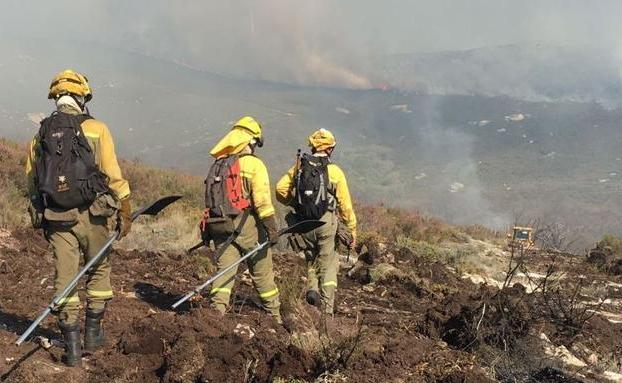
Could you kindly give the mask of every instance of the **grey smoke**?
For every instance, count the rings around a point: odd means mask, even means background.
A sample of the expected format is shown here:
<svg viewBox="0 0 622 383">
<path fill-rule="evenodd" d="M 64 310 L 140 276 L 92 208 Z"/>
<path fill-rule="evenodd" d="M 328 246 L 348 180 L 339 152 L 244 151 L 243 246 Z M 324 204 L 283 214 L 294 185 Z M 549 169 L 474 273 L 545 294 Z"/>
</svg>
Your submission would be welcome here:
<svg viewBox="0 0 622 383">
<path fill-rule="evenodd" d="M 583 46 L 606 55 L 587 62 L 580 72 L 601 72 L 603 59 L 607 62 L 607 72 L 622 73 L 622 25 L 617 17 L 622 12 L 622 3 L 614 0 L 604 1 L 552 0 L 533 2 L 513 0 L 430 1 L 392 0 L 295 1 L 287 0 L 178 1 L 156 0 L 91 0 L 78 3 L 69 0 L 35 1 L 1 0 L 0 31 L 4 37 L 29 36 L 102 43 L 167 59 L 195 68 L 231 76 L 298 84 L 361 89 L 389 85 L 415 90 L 446 94 L 506 95 L 536 99 L 570 98 L 589 101 L 600 98 L 612 98 L 597 89 L 573 89 L 572 83 L 550 96 L 523 75 L 533 70 L 548 70 L 545 76 L 569 64 L 562 53 L 556 54 L 553 48 L 561 46 L 584 52 Z M 419 59 L 400 68 L 394 55 L 428 52 L 461 51 L 485 47 L 523 44 L 552 47 L 552 51 L 521 49 L 513 56 L 506 53 L 456 61 L 467 69 L 461 77 L 458 65 L 450 66 L 448 76 L 444 78 L 440 67 L 432 74 Z M 503 83 L 504 74 L 510 81 Z M 493 79 L 485 77 L 492 72 Z"/>
<path fill-rule="evenodd" d="M 460 223 L 481 222 L 497 228 L 510 220 L 491 207 L 486 188 L 492 183 L 484 177 L 477 157 L 483 155 L 473 133 L 465 129 L 466 121 L 444 121 L 437 105 L 409 105 L 413 116 L 425 114 L 425 123 L 411 127 L 425 155 L 415 157 L 407 150 L 393 154 L 395 142 L 382 142 L 384 129 L 402 130 L 411 125 L 373 114 L 384 100 L 392 98 L 400 105 L 413 93 L 506 96 L 524 100 L 597 102 L 615 109 L 622 99 L 622 25 L 618 20 L 622 3 L 615 1 L 591 1 L 445 0 L 422 1 L 326 0 L 302 1 L 280 0 L 180 1 L 152 0 L 26 1 L 0 0 L 0 47 L 0 78 L 16 87 L 0 96 L 3 108 L 10 112 L 11 120 L 1 115 L 0 133 L 15 134 L 16 115 L 49 110 L 44 90 L 52 73 L 69 65 L 92 75 L 97 94 L 96 112 L 116 127 L 132 127 L 118 145 L 124 155 L 136 155 L 135 144 L 154 149 L 168 140 L 166 127 L 189 126 L 202 134 L 209 129 L 211 136 L 202 138 L 206 145 L 240 113 L 256 113 L 271 124 L 289 127 L 280 139 L 283 147 L 298 141 L 310 130 L 322 126 L 345 129 L 340 134 L 348 133 L 347 144 L 340 145 L 346 165 L 366 165 L 364 170 L 379 169 L 382 177 L 375 189 L 390 192 L 388 201 L 405 202 Z M 285 87 L 254 83 L 257 79 L 304 86 L 362 89 L 390 86 L 397 92 L 343 92 L 324 89 L 320 92 L 294 86 L 299 97 L 291 104 Z M 382 156 L 370 158 L 355 145 L 361 127 L 371 125 L 381 133 L 364 143 Z M 185 169 L 204 167 L 203 158 L 186 148 L 170 152 Z M 411 160 L 416 174 L 426 173 L 425 178 L 403 181 L 398 165 Z M 157 66 L 161 59 L 191 68 L 222 75 L 214 77 L 168 65 Z M 370 174 L 362 171 L 353 189 L 366 189 Z M 359 119 L 350 131 L 340 124 L 343 118 Z M 161 155 L 155 150 L 141 157 L 156 164 Z M 173 89 L 179 109 L 166 111 Z M 572 212 L 575 199 L 568 195 L 562 210 Z M 432 199 L 416 190 L 435 188 Z M 489 112 L 469 117 L 476 120 L 492 118 Z M 35 58 L 17 57 L 28 49 Z M 19 127 L 19 138 L 32 135 Z M 357 96 L 344 105 L 345 94 Z M 224 77 L 243 80 L 217 82 Z M 340 106 L 352 113 L 334 112 Z M 465 185 L 451 192 L 452 184 Z M 497 113 L 521 111 L 511 108 Z M 138 55 L 117 54 L 120 50 Z"/>
<path fill-rule="evenodd" d="M 437 189 L 432 200 L 423 203 L 431 209 L 433 214 L 441 216 L 453 223 L 468 225 L 476 222 L 500 230 L 505 229 L 511 222 L 510 215 L 495 211 L 485 196 L 485 191 L 478 174 L 478 163 L 474 156 L 474 138 L 470 135 L 461 130 L 443 125 L 438 101 L 425 105 L 416 111 L 424 115 L 424 124 L 412 127 L 412 131 L 419 141 L 419 150 L 424 150 L 426 161 L 431 168 L 426 170 L 430 177 L 434 179 Z"/>
</svg>

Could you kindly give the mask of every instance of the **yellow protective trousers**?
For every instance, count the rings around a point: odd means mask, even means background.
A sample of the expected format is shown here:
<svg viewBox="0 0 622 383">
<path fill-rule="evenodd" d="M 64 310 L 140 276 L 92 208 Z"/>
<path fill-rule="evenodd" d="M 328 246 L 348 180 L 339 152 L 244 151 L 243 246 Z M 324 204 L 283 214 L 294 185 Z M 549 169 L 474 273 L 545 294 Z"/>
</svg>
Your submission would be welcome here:
<svg viewBox="0 0 622 383">
<path fill-rule="evenodd" d="M 320 292 L 325 313 L 333 315 L 335 297 L 335 293 L 337 286 L 337 277 L 339 266 L 339 259 L 335 248 L 336 244 L 335 240 L 337 232 L 338 222 L 337 214 L 329 211 L 322 216 L 321 221 L 326 222 L 326 224 L 318 228 L 303 235 L 307 244 L 308 249 L 304 251 L 307 267 L 307 289 Z"/>
<path fill-rule="evenodd" d="M 49 222 L 45 232 L 47 238 L 53 249 L 55 264 L 55 277 L 54 286 L 57 293 L 63 289 L 79 271 L 80 267 L 81 255 L 83 255 L 86 263 L 95 256 L 110 236 L 107 217 L 93 216 L 88 209 L 81 211 L 76 211 L 76 223 L 72 226 L 67 226 L 58 222 Z M 99 263 L 95 264 L 87 274 L 86 285 L 87 307 L 96 310 L 105 308 L 106 302 L 112 298 L 113 294 L 110 281 L 110 275 L 111 269 L 108 255 L 105 255 Z M 60 320 L 69 323 L 78 322 L 79 316 L 80 299 L 76 288 L 65 299 L 57 313 Z"/>
<path fill-rule="evenodd" d="M 274 275 L 272 257 L 270 249 L 265 249 L 247 260 L 249 271 L 255 288 L 265 309 L 274 317 L 280 320 L 280 308 L 279 291 L 274 280 Z M 236 239 L 223 253 L 217 261 L 218 271 L 222 270 L 236 261 L 260 243 L 268 239 L 261 222 L 254 214 L 250 214 Z M 219 311 L 224 313 L 228 307 L 238 268 L 236 267 L 213 282 L 210 297 L 212 306 Z M 234 219 L 224 223 L 210 223 L 208 227 L 210 235 L 217 248 L 226 240 L 240 223 L 242 214 Z"/>
</svg>

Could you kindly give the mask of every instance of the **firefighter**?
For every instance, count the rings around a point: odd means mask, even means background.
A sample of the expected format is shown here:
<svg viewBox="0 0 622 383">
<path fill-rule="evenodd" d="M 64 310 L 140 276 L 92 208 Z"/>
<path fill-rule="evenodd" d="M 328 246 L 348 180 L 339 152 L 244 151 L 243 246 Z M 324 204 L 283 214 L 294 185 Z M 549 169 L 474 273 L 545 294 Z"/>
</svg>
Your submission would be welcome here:
<svg viewBox="0 0 622 383">
<path fill-rule="evenodd" d="M 302 241 L 294 241 L 298 250 L 304 250 L 307 265 L 308 275 L 306 298 L 308 303 L 322 308 L 326 314 L 332 315 L 334 310 L 335 291 L 337 287 L 337 276 L 339 265 L 339 259 L 335 248 L 337 231 L 340 220 L 344 223 L 351 235 L 350 248 L 354 248 L 356 243 L 356 219 L 345 175 L 341 168 L 329 160 L 337 144 L 334 135 L 326 129 L 320 129 L 307 137 L 311 152 L 298 158 L 297 162 L 276 184 L 276 196 L 278 201 L 294 208 L 294 215 L 289 215 L 288 222 L 310 219 L 319 219 L 327 224 L 301 236 Z"/>
<path fill-rule="evenodd" d="M 54 101 L 57 110 L 42 121 L 39 132 L 32 140 L 26 166 L 30 204 L 29 211 L 34 229 L 42 228 L 53 250 L 55 267 L 55 277 L 54 286 L 58 294 L 79 271 L 81 255 L 86 262 L 96 255 L 112 233 L 109 229 L 118 228 L 121 238 L 129 233 L 131 226 L 130 186 L 123 177 L 117 161 L 112 136 L 106 125 L 90 116 L 86 104 L 93 96 L 86 76 L 71 70 L 65 70 L 56 75 L 50 85 L 48 98 Z M 111 265 L 106 255 L 101 262 L 92 267 L 87 274 L 86 289 L 86 314 L 84 338 L 84 350 L 93 351 L 101 346 L 105 340 L 102 322 L 107 303 L 113 296 L 110 280 Z M 80 366 L 82 354 L 79 314 L 80 298 L 75 288 L 56 310 L 65 345 L 63 360 L 68 366 Z"/>
<path fill-rule="evenodd" d="M 255 155 L 256 148 L 263 146 L 262 129 L 259 123 L 251 117 L 245 116 L 232 126 L 231 131 L 216 144 L 210 152 L 215 159 L 206 179 L 206 226 L 202 229 L 218 248 L 231 236 L 235 236 L 230 244 L 216 261 L 219 272 L 230 265 L 261 242 L 268 240 L 274 245 L 278 240 L 278 229 L 271 197 L 270 183 L 267 169 L 262 160 Z M 252 280 L 263 306 L 277 322 L 281 323 L 279 292 L 274 280 L 272 256 L 270 250 L 267 248 L 251 258 L 247 262 Z M 223 314 L 229 305 L 235 277 L 237 270 L 237 266 L 215 281 L 212 286 L 210 297 L 211 306 Z"/>
</svg>

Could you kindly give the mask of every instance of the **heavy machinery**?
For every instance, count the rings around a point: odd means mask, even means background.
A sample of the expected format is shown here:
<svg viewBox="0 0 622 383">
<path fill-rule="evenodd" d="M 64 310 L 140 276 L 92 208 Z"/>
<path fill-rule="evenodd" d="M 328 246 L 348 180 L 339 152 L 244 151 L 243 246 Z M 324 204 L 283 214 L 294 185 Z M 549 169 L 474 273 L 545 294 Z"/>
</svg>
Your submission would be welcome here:
<svg viewBox="0 0 622 383">
<path fill-rule="evenodd" d="M 514 226 L 512 229 L 512 232 L 507 234 L 508 241 L 507 246 L 509 250 L 530 251 L 536 251 L 537 249 L 535 246 L 533 235 L 533 228 L 529 227 Z"/>
</svg>

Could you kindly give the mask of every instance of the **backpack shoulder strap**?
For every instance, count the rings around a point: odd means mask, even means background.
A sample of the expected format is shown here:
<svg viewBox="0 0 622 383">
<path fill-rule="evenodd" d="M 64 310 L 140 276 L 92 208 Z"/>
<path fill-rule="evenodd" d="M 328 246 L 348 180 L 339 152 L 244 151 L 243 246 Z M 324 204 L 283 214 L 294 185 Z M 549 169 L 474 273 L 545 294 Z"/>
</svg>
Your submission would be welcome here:
<svg viewBox="0 0 622 383">
<path fill-rule="evenodd" d="M 90 119 L 94 119 L 91 115 L 87 114 L 80 114 L 75 116 L 80 125 L 81 124 L 85 121 Z"/>
<path fill-rule="evenodd" d="M 333 165 L 334 169 L 342 173 L 343 172 L 339 166 L 331 161 L 329 157 L 328 158 L 326 165 L 326 174 L 328 178 L 328 190 L 334 197 L 336 194 L 336 185 L 331 182 L 330 179 L 330 172 L 329 165 Z"/>
<path fill-rule="evenodd" d="M 81 128 L 78 130 L 82 130 L 80 125 L 85 121 L 89 119 L 93 119 L 93 117 L 89 115 L 85 114 L 74 115 L 65 113 L 60 113 L 56 111 L 46 118 L 41 121 L 41 126 L 40 131 L 43 127 L 44 131 L 55 119 L 59 118 L 61 124 L 68 124 L 65 126 L 71 126 L 75 124 L 74 128 Z"/>
<path fill-rule="evenodd" d="M 220 157 L 215 159 L 214 162 L 221 161 L 225 160 L 241 158 L 247 154 L 230 154 L 222 157 Z"/>
<path fill-rule="evenodd" d="M 93 117 L 87 114 L 80 114 L 76 115 L 67 115 L 68 121 L 72 126 L 77 138 L 78 144 L 90 153 L 94 150 L 90 146 L 83 129 L 82 124 L 85 120 L 93 119 Z"/>
</svg>

